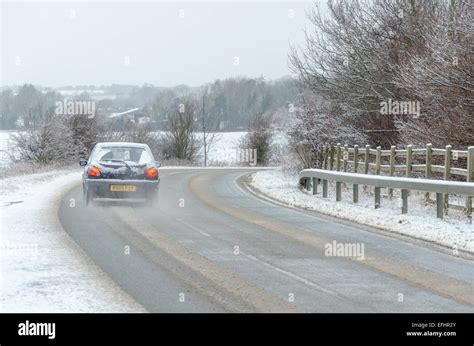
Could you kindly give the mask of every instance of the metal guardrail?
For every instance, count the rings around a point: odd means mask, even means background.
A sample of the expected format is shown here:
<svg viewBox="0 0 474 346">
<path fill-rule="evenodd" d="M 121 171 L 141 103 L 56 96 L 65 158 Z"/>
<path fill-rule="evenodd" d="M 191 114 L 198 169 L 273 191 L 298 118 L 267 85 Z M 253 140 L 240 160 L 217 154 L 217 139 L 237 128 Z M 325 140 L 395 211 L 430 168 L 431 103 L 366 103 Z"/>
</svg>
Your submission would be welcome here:
<svg viewBox="0 0 474 346">
<path fill-rule="evenodd" d="M 408 190 L 415 190 L 436 193 L 437 215 L 438 218 L 443 218 L 445 203 L 445 195 L 452 194 L 457 194 L 467 196 L 474 196 L 474 183 L 466 182 L 448 181 L 425 179 L 395 177 L 389 176 L 367 175 L 363 174 L 324 170 L 320 169 L 306 169 L 301 171 L 299 175 L 300 181 L 304 185 L 307 190 L 311 190 L 312 185 L 313 194 L 317 194 L 319 182 L 322 181 L 322 189 L 323 197 L 328 197 L 328 181 L 336 181 L 336 201 L 340 201 L 342 197 L 341 191 L 342 183 L 346 183 L 353 184 L 353 202 L 357 204 L 359 197 L 359 185 L 369 185 L 375 187 L 375 208 L 379 208 L 381 203 L 381 188 L 385 188 L 400 189 L 402 198 L 402 214 L 408 213 Z M 471 220 L 472 207 L 466 213 Z"/>
<path fill-rule="evenodd" d="M 320 163 L 322 168 L 326 170 L 381 175 L 385 173 L 391 176 L 399 176 L 403 174 L 407 179 L 423 175 L 426 180 L 434 178 L 449 181 L 453 176 L 464 177 L 466 182 L 474 182 L 474 146 L 470 146 L 465 150 L 457 150 L 448 145 L 443 149 L 439 148 L 433 148 L 432 144 L 428 143 L 425 148 L 416 148 L 408 144 L 405 149 L 397 149 L 395 145 L 383 151 L 380 145 L 374 149 L 368 144 L 364 148 L 357 145 L 351 147 L 337 143 L 337 145 L 330 144 L 323 153 L 318 153 L 316 158 Z M 465 199 L 465 207 L 468 215 L 472 215 L 472 197 L 468 195 Z M 445 210 L 452 206 L 449 201 L 448 194 L 445 194 Z M 394 193 L 391 187 L 388 192 L 391 198 Z M 429 203 L 429 191 L 425 196 L 425 200 Z M 363 161 L 359 160 L 362 155 Z"/>
</svg>

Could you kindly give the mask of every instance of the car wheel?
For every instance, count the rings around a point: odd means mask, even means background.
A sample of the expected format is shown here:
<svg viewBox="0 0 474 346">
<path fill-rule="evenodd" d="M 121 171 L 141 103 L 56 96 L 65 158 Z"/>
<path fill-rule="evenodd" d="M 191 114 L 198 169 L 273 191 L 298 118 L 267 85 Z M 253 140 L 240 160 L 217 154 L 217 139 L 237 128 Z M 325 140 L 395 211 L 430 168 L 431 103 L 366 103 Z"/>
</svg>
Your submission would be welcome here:
<svg viewBox="0 0 474 346">
<path fill-rule="evenodd" d="M 152 207 L 156 205 L 158 201 L 158 194 L 156 191 L 152 193 L 147 195 L 147 206 Z"/>
<path fill-rule="evenodd" d="M 93 199 L 93 195 L 92 191 L 86 190 L 84 190 L 84 195 L 85 205 L 88 206 L 91 202 Z"/>
</svg>

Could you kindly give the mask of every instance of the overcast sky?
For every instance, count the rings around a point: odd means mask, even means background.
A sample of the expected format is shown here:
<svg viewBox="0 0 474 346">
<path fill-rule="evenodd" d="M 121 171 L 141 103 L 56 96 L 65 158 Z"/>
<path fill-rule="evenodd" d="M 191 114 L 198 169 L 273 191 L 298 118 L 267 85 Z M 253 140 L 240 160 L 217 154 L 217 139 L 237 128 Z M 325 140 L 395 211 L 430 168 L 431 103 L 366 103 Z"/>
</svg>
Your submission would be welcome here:
<svg viewBox="0 0 474 346">
<path fill-rule="evenodd" d="M 310 27 L 305 12 L 312 7 L 312 2 L 304 1 L 283 2 L 253 1 L 224 3 L 195 1 L 191 2 L 93 2 L 87 3 L 65 2 L 8 2 L 2 2 L 1 29 L 1 85 L 30 83 L 54 87 L 66 85 L 136 84 L 151 83 L 158 86 L 169 86 L 184 84 L 195 86 L 221 78 L 240 75 L 273 79 L 290 74 L 287 58 L 289 45 L 303 42 L 305 27 Z"/>
</svg>

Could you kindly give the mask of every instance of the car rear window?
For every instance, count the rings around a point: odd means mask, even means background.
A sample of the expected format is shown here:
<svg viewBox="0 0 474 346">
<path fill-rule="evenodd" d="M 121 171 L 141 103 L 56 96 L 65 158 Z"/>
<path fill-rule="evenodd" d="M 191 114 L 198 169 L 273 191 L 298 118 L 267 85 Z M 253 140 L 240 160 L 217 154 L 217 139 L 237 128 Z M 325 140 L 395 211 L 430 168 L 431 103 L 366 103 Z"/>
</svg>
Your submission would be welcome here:
<svg viewBox="0 0 474 346">
<path fill-rule="evenodd" d="M 101 147 L 95 155 L 96 160 L 102 162 L 112 162 L 115 160 L 119 160 L 124 161 L 128 163 L 139 164 L 147 164 L 153 162 L 153 158 L 148 151 L 143 148 L 133 147 L 115 146 L 110 146 L 106 147 Z"/>
</svg>

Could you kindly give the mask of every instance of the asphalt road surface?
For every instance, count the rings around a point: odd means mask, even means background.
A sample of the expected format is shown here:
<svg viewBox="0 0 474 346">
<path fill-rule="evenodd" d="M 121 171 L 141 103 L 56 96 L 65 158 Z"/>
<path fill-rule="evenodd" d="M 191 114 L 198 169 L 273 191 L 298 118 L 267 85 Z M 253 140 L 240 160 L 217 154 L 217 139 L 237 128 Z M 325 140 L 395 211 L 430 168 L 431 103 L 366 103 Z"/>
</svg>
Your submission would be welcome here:
<svg viewBox="0 0 474 346">
<path fill-rule="evenodd" d="M 248 191 L 245 184 L 246 177 L 253 171 L 224 169 L 181 169 L 162 171 L 158 205 L 151 207 L 139 202 L 119 202 L 97 201 L 90 208 L 83 205 L 81 184 L 65 194 L 59 210 L 60 220 L 65 230 L 112 279 L 150 312 L 474 312 L 474 268 L 472 260 L 455 256 L 428 244 L 397 237 L 312 213 L 284 207 L 260 198 Z M 348 244 L 363 244 L 364 256 L 327 256 L 326 244 Z"/>
</svg>

